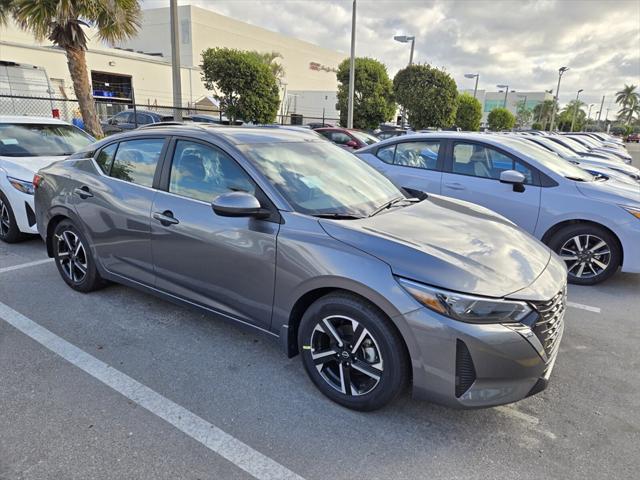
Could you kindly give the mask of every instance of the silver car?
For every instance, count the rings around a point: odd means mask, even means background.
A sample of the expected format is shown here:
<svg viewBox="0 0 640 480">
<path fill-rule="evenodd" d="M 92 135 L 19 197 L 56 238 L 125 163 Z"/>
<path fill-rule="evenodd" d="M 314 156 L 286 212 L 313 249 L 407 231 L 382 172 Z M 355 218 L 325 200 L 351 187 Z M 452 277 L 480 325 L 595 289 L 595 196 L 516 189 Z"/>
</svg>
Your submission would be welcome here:
<svg viewBox="0 0 640 480">
<path fill-rule="evenodd" d="M 89 292 L 112 280 L 262 331 L 279 341 L 288 356 L 299 354 L 310 379 L 327 397 L 351 409 L 371 410 L 387 404 L 411 382 L 416 396 L 456 407 L 485 407 L 516 401 L 546 388 L 562 338 L 566 295 L 566 269 L 562 261 L 543 244 L 501 216 L 474 204 L 434 195 L 413 199 L 355 156 L 309 132 L 245 127 L 209 127 L 194 124 L 143 129 L 108 138 L 63 162 L 41 170 L 34 180 L 38 227 L 65 283 L 77 291 Z"/>
<path fill-rule="evenodd" d="M 570 282 L 589 285 L 604 281 L 620 269 L 625 272 L 640 273 L 640 184 L 618 182 L 613 179 L 595 177 L 582 169 L 560 160 L 558 156 L 532 143 L 505 135 L 442 132 L 388 140 L 357 151 L 357 155 L 390 178 L 399 187 L 443 195 L 479 204 L 504 216 L 551 247 L 566 262 Z"/>
</svg>

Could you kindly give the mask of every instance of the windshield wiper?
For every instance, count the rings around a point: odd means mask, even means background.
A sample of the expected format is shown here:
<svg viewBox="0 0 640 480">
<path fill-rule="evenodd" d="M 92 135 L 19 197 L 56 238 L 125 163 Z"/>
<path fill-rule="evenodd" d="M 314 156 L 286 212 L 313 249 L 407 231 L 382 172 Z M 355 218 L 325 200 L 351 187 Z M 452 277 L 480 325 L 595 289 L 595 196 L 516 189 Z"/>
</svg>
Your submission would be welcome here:
<svg viewBox="0 0 640 480">
<path fill-rule="evenodd" d="M 372 217 L 385 210 L 390 208 L 396 204 L 400 202 L 406 201 L 410 202 L 414 201 L 412 199 L 408 199 L 405 197 L 398 197 L 389 201 L 377 208 L 372 211 L 368 216 L 368 217 Z"/>
<path fill-rule="evenodd" d="M 320 213 L 311 215 L 314 217 L 340 220 L 353 220 L 360 219 L 364 218 L 364 217 L 351 214 L 347 214 L 334 212 L 332 213 Z"/>
</svg>

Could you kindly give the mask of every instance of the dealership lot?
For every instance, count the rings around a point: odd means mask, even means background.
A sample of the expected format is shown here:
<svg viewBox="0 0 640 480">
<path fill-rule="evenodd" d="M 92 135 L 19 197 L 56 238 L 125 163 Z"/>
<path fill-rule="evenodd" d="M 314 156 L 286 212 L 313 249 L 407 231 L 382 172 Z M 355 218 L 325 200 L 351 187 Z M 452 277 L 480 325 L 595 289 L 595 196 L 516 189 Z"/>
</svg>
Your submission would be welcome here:
<svg viewBox="0 0 640 480">
<path fill-rule="evenodd" d="M 321 396 L 308 380 L 298 358 L 287 359 L 271 339 L 119 285 L 86 295 L 72 291 L 63 283 L 38 238 L 18 245 L 0 245 L 0 478 L 252 478 L 284 478 L 407 478 L 628 478 L 640 465 L 635 449 L 640 440 L 640 373 L 638 314 L 640 275 L 619 274 L 598 287 L 570 287 L 565 336 L 548 390 L 514 405 L 476 411 L 455 411 L 403 397 L 384 410 L 366 414 L 345 410 Z M 633 145 L 636 166 L 640 163 L 638 147 Z"/>
</svg>

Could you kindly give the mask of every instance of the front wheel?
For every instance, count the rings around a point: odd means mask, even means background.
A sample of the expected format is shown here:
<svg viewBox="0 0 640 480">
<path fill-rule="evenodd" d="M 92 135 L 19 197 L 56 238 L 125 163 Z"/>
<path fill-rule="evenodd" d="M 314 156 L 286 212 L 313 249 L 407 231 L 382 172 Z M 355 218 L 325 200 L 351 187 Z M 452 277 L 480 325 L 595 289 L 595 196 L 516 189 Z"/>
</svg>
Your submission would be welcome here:
<svg viewBox="0 0 640 480">
<path fill-rule="evenodd" d="M 617 240 L 610 232 L 596 225 L 586 224 L 574 224 L 561 229 L 553 235 L 549 242 L 549 247 L 559 255 L 561 259 L 565 261 L 568 272 L 568 281 L 573 284 L 586 285 L 591 285 L 599 283 L 607 279 L 616 272 L 621 263 L 621 249 Z"/>
<path fill-rule="evenodd" d="M 70 220 L 63 220 L 56 227 L 53 234 L 53 252 L 58 270 L 64 281 L 73 289 L 84 293 L 88 293 L 101 287 L 104 283 L 98 272 L 88 244 L 80 232 Z"/>
<path fill-rule="evenodd" d="M 332 400 L 346 407 L 357 410 L 368 411 L 380 408 L 393 400 L 406 386 L 409 376 L 409 360 L 404 343 L 385 315 L 372 305 L 356 296 L 344 293 L 334 293 L 321 298 L 312 304 L 303 316 L 298 333 L 298 340 L 303 363 L 307 373 L 318 389 Z"/>
<path fill-rule="evenodd" d="M 9 243 L 15 243 L 24 239 L 25 235 L 19 231 L 15 215 L 7 198 L 0 190 L 0 240 Z"/>
</svg>

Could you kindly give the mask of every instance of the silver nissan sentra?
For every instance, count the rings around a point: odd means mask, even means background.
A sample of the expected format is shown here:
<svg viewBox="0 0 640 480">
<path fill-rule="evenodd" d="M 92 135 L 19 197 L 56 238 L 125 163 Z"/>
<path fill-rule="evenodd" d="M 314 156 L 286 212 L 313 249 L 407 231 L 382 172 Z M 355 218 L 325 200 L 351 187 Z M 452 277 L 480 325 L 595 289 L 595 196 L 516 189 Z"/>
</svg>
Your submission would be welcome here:
<svg viewBox="0 0 640 480">
<path fill-rule="evenodd" d="M 278 339 L 289 356 L 299 355 L 312 382 L 330 399 L 352 409 L 371 410 L 387 404 L 411 382 L 415 396 L 455 407 L 485 407 L 516 401 L 545 389 L 555 361 L 563 331 L 567 272 L 564 264 L 547 247 L 503 217 L 483 207 L 442 196 L 403 192 L 362 160 L 310 132 L 261 127 L 159 126 L 112 136 L 63 161 L 42 169 L 34 178 L 36 215 L 39 231 L 65 282 L 76 291 L 90 292 L 110 281 L 125 284 L 260 330 Z"/>
</svg>

